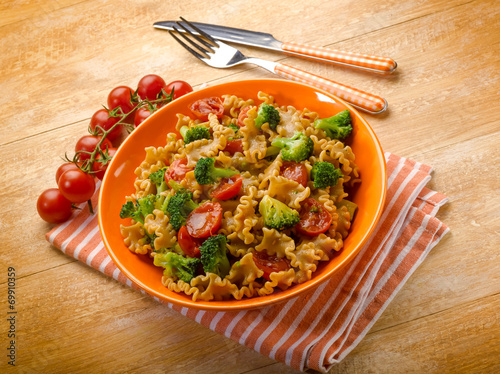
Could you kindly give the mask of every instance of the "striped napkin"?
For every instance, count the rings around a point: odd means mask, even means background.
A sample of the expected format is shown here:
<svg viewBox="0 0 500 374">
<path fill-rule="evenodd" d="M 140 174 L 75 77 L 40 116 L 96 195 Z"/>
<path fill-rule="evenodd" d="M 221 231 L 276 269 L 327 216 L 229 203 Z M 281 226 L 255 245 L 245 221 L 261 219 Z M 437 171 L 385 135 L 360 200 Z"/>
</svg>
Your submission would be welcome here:
<svg viewBox="0 0 500 374">
<path fill-rule="evenodd" d="M 313 369 L 324 373 L 350 353 L 366 334 L 410 276 L 449 229 L 435 217 L 438 210 L 447 200 L 446 196 L 425 187 L 431 178 L 431 167 L 386 152 L 388 176 L 388 190 L 385 208 L 380 221 L 370 239 L 352 262 L 330 280 L 309 293 L 275 306 L 257 310 L 234 312 L 208 312 L 167 304 L 171 308 L 207 327 L 276 360 L 299 370 Z M 101 239 L 96 215 L 91 215 L 86 208 L 64 223 L 53 228 L 46 236 L 48 241 L 63 252 L 115 279 L 137 289 L 119 270 L 108 255 Z M 97 192 L 93 199 L 94 207 L 97 203 Z"/>
</svg>

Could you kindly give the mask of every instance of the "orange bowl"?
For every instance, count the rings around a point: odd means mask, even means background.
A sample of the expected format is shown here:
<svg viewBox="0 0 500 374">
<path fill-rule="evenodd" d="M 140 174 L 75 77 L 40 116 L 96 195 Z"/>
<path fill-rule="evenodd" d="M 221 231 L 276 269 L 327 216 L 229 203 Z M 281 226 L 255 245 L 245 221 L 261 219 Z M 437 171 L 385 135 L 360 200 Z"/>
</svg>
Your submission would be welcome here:
<svg viewBox="0 0 500 374">
<path fill-rule="evenodd" d="M 99 225 L 103 241 L 111 258 L 121 271 L 138 287 L 161 300 L 185 307 L 217 311 L 232 311 L 264 307 L 284 301 L 316 287 L 329 278 L 352 260 L 366 242 L 374 229 L 381 215 L 384 204 L 386 191 L 386 169 L 384 155 L 375 133 L 359 113 L 345 102 L 329 93 L 313 87 L 292 81 L 273 79 L 262 79 L 227 83 L 213 86 L 190 93 L 170 103 L 149 117 L 125 139 L 110 163 L 100 190 L 98 212 Z M 202 98 L 230 94 L 247 99 L 251 98 L 258 103 L 257 94 L 260 90 L 274 96 L 277 105 L 290 105 L 300 110 L 305 108 L 318 113 L 322 117 L 328 117 L 346 108 L 350 110 L 353 121 L 353 133 L 347 141 L 354 151 L 362 180 L 351 198 L 359 207 L 349 235 L 344 242 L 344 248 L 331 260 L 319 265 L 311 280 L 267 296 L 239 300 L 217 301 L 193 301 L 190 296 L 170 291 L 161 283 L 163 269 L 154 266 L 151 259 L 147 256 L 134 254 L 125 245 L 119 228 L 123 221 L 119 216 L 120 209 L 125 202 L 125 197 L 135 192 L 134 181 L 136 177 L 134 171 L 146 157 L 145 148 L 150 146 L 159 147 L 165 145 L 167 133 L 174 132 L 177 121 L 176 113 L 190 114 L 188 107 L 190 103 Z"/>
</svg>

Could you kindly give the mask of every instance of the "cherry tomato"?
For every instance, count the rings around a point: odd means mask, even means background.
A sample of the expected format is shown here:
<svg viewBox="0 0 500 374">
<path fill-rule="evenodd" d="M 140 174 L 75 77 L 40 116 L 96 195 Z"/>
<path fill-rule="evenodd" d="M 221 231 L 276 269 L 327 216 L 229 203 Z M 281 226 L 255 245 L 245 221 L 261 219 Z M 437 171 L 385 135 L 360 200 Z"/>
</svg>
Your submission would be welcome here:
<svg viewBox="0 0 500 374">
<path fill-rule="evenodd" d="M 218 186 L 211 192 L 210 196 L 220 200 L 225 200 L 230 199 L 237 195 L 241 189 L 242 185 L 243 179 L 241 175 L 237 174 L 229 178 L 222 178 L 220 181 Z"/>
<path fill-rule="evenodd" d="M 202 121 L 208 121 L 208 115 L 211 113 L 215 114 L 219 118 L 223 116 L 224 108 L 221 99 L 218 97 L 211 97 L 209 98 L 201 99 L 193 103 L 189 108 L 196 117 Z"/>
<path fill-rule="evenodd" d="M 100 180 L 102 180 L 109 164 L 111 160 L 107 160 L 107 161 L 103 163 L 103 159 L 105 159 L 100 155 L 102 154 L 98 154 L 95 161 L 92 166 L 93 172 L 94 170 L 93 176 L 97 177 Z M 113 157 L 117 150 L 116 148 L 110 148 L 106 151 L 109 157 Z"/>
<path fill-rule="evenodd" d="M 138 108 L 135 114 L 134 121 L 135 127 L 137 127 L 147 118 L 151 115 L 151 113 L 148 108 L 144 107 Z"/>
<path fill-rule="evenodd" d="M 211 202 L 209 201 L 204 203 L 192 211 L 187 218 L 186 223 L 187 230 L 190 235 L 195 238 L 205 238 L 215 234 L 221 225 L 222 213 L 222 206 L 217 202 Z"/>
<path fill-rule="evenodd" d="M 94 131 L 99 125 L 103 130 L 107 131 L 121 119 L 118 117 L 110 117 L 108 111 L 105 109 L 101 109 L 96 111 L 91 118 L 90 123 L 90 128 Z M 112 131 L 107 134 L 106 138 L 112 141 L 116 140 L 117 138 L 121 136 L 123 130 L 123 126 L 117 125 Z M 102 135 L 102 130 L 98 132 Z"/>
<path fill-rule="evenodd" d="M 37 210 L 40 217 L 45 221 L 49 223 L 60 223 L 65 221 L 70 218 L 72 213 L 72 209 L 71 202 L 61 194 L 60 190 L 56 188 L 52 188 L 44 191 L 39 197 L 37 201 Z"/>
<path fill-rule="evenodd" d="M 233 155 L 237 152 L 243 153 L 243 142 L 242 144 L 243 139 L 233 139 L 227 141 L 226 146 L 224 149 L 224 151 L 226 151 Z"/>
<path fill-rule="evenodd" d="M 280 170 L 280 174 L 284 177 L 297 182 L 305 187 L 307 186 L 308 177 L 307 174 L 307 170 L 304 164 L 292 161 L 285 161 L 282 165 Z"/>
<path fill-rule="evenodd" d="M 237 122 L 237 126 L 240 127 L 240 128 L 245 126 L 244 121 L 248 116 L 248 112 L 252 107 L 253 106 L 248 106 L 241 109 L 241 110 L 238 116 Z"/>
<path fill-rule="evenodd" d="M 255 265 L 264 272 L 263 276 L 266 280 L 270 280 L 270 274 L 274 272 L 286 271 L 290 269 L 290 265 L 289 261 L 285 258 L 280 258 L 276 256 L 271 256 L 264 252 L 252 252 Z"/>
<path fill-rule="evenodd" d="M 160 94 L 162 89 L 165 89 L 166 83 L 161 77 L 155 74 L 150 74 L 141 78 L 138 84 L 138 96 L 143 100 L 147 99 L 153 101 L 157 99 L 159 94 Z"/>
<path fill-rule="evenodd" d="M 198 240 L 190 236 L 186 226 L 182 226 L 178 233 L 178 241 L 179 245 L 185 254 L 190 257 L 195 257 L 199 258 L 201 255 L 199 248 L 201 244 Z"/>
<path fill-rule="evenodd" d="M 65 198 L 74 203 L 82 203 L 88 201 L 94 193 L 95 189 L 95 182 L 92 176 L 80 170 L 67 170 L 60 176 L 58 184 L 60 192 Z"/>
<path fill-rule="evenodd" d="M 76 142 L 75 148 L 75 152 L 89 152 L 87 153 L 79 153 L 79 160 L 82 161 L 89 159 L 91 157 L 89 153 L 92 153 L 101 139 L 101 137 L 90 135 L 85 135 Z M 111 148 L 112 144 L 109 139 L 105 138 L 101 144 L 100 149 L 104 151 L 107 148 Z"/>
<path fill-rule="evenodd" d="M 330 226 L 332 221 L 332 217 L 322 204 L 312 198 L 308 198 L 301 203 L 300 220 L 295 228 L 299 233 L 310 236 L 316 236 L 327 231 Z"/>
<path fill-rule="evenodd" d="M 188 162 L 187 158 L 182 158 L 174 161 L 172 163 L 169 167 L 165 173 L 165 181 L 168 183 L 170 180 L 179 181 L 183 180 L 187 172 L 188 172 L 194 169 L 190 167 L 187 167 L 187 162 Z"/>
<path fill-rule="evenodd" d="M 184 81 L 179 80 L 171 82 L 163 89 L 167 93 L 165 94 L 169 94 L 173 91 L 171 90 L 174 89 L 173 96 L 173 100 L 177 99 L 177 98 L 182 96 L 193 91 L 193 89 L 191 85 Z"/>
<path fill-rule="evenodd" d="M 58 183 L 60 177 L 65 171 L 70 170 L 78 170 L 79 168 L 75 163 L 71 162 L 68 162 L 61 165 L 60 165 L 56 172 L 56 183 Z"/>
<path fill-rule="evenodd" d="M 131 102 L 133 91 L 130 87 L 124 86 L 118 86 L 111 91 L 108 96 L 107 101 L 109 109 L 114 109 L 120 107 L 124 114 L 131 112 L 135 105 Z"/>
</svg>

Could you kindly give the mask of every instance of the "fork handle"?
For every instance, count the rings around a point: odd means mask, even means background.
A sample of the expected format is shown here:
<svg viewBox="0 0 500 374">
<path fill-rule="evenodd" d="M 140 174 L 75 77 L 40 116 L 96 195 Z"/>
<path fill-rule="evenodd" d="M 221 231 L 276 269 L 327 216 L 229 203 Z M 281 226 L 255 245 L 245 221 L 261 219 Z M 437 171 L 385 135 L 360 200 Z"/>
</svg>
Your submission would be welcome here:
<svg viewBox="0 0 500 374">
<path fill-rule="evenodd" d="M 375 114 L 381 113 L 387 109 L 387 104 L 386 100 L 376 95 L 348 86 L 324 78 L 284 64 L 278 63 L 274 68 L 274 72 L 278 75 L 285 78 L 312 85 L 331 93 L 348 102 L 353 106 L 364 111 Z"/>
<path fill-rule="evenodd" d="M 329 62 L 382 74 L 390 74 L 396 69 L 397 63 L 391 58 L 338 50 L 312 46 L 290 42 L 282 42 L 281 49 L 286 53 L 304 56 Z"/>
</svg>

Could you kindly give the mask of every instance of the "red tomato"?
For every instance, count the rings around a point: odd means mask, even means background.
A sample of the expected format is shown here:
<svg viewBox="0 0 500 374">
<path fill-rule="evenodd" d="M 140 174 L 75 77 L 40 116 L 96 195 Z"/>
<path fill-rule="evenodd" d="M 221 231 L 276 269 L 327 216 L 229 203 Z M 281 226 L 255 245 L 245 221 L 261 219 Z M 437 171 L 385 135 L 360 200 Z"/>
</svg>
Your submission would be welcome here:
<svg viewBox="0 0 500 374">
<path fill-rule="evenodd" d="M 82 203 L 88 201 L 94 193 L 95 189 L 95 182 L 92 176 L 80 170 L 67 170 L 60 176 L 58 184 L 60 192 L 65 198 L 74 203 Z"/>
<path fill-rule="evenodd" d="M 227 141 L 226 146 L 224 149 L 224 151 L 226 151 L 233 155 L 237 152 L 243 153 L 243 142 L 242 144 L 243 139 L 233 139 Z"/>
<path fill-rule="evenodd" d="M 134 121 L 135 127 L 138 127 L 145 119 L 151 115 L 151 113 L 148 108 L 144 107 L 142 107 L 138 109 L 135 114 Z"/>
<path fill-rule="evenodd" d="M 237 125 L 240 128 L 245 126 L 244 122 L 243 122 L 248 116 L 247 112 L 252 108 L 252 106 L 249 106 L 242 108 L 238 116 Z"/>
<path fill-rule="evenodd" d="M 285 258 L 280 258 L 276 256 L 271 256 L 264 252 L 252 252 L 255 265 L 264 272 L 263 276 L 266 280 L 270 280 L 270 274 L 274 272 L 286 271 L 290 269 L 290 265 L 289 261 Z"/>
<path fill-rule="evenodd" d="M 201 245 L 199 241 L 190 236 L 186 226 L 182 226 L 178 233 L 178 241 L 179 245 L 185 254 L 190 257 L 195 257 L 200 258 L 201 254 L 199 247 Z"/>
<path fill-rule="evenodd" d="M 37 210 L 40 217 L 45 221 L 49 223 L 60 223 L 65 221 L 70 218 L 72 213 L 72 209 L 71 202 L 62 195 L 58 188 L 52 188 L 44 191 L 39 197 L 37 201 Z"/>
<path fill-rule="evenodd" d="M 91 157 L 90 153 L 92 153 L 101 139 L 101 137 L 90 135 L 85 135 L 77 141 L 75 148 L 75 152 L 87 152 L 85 153 L 79 153 L 79 160 L 82 161 L 89 159 Z M 112 144 L 109 139 L 105 138 L 101 144 L 100 149 L 104 151 L 107 148 L 111 148 Z"/>
<path fill-rule="evenodd" d="M 209 201 L 204 203 L 192 211 L 187 218 L 186 223 L 187 230 L 190 235 L 195 238 L 205 238 L 215 234 L 221 225 L 222 213 L 222 206 L 217 202 L 211 202 Z"/>
<path fill-rule="evenodd" d="M 308 177 L 307 174 L 307 170 L 304 164 L 292 161 L 285 161 L 282 165 L 280 170 L 280 174 L 284 177 L 297 182 L 305 187 L 307 186 Z"/>
<path fill-rule="evenodd" d="M 187 167 L 187 158 L 182 158 L 174 161 L 169 167 L 165 173 L 165 181 L 168 183 L 170 180 L 179 181 L 183 180 L 187 172 L 188 172 L 194 169 L 190 167 Z"/>
<path fill-rule="evenodd" d="M 308 198 L 301 203 L 300 220 L 295 228 L 299 233 L 310 236 L 316 236 L 327 231 L 330 226 L 332 221 L 332 217 L 322 204 L 312 198 Z"/>
<path fill-rule="evenodd" d="M 114 109 L 120 107 L 124 115 L 132 111 L 134 107 L 134 105 L 131 100 L 132 100 L 132 95 L 134 91 L 130 87 L 124 86 L 120 86 L 115 88 L 109 93 L 107 101 L 109 109 Z"/>
<path fill-rule="evenodd" d="M 221 99 L 218 97 L 211 97 L 209 98 L 201 99 L 193 103 L 189 108 L 194 115 L 199 119 L 203 121 L 208 121 L 208 115 L 211 113 L 215 114 L 219 118 L 223 116 L 224 108 Z"/>
<path fill-rule="evenodd" d="M 174 89 L 173 96 L 173 100 L 177 99 L 177 98 L 182 96 L 193 91 L 193 89 L 191 85 L 184 81 L 178 80 L 170 83 L 163 89 L 167 93 L 165 94 L 169 94 L 173 91 L 171 90 Z"/>
<path fill-rule="evenodd" d="M 143 100 L 147 99 L 151 101 L 156 100 L 161 92 L 161 90 L 165 88 L 166 82 L 159 76 L 154 74 L 150 74 L 141 78 L 138 84 L 138 96 Z"/>
<path fill-rule="evenodd" d="M 211 192 L 210 196 L 220 200 L 225 200 L 230 199 L 237 195 L 241 189 L 242 185 L 243 179 L 241 175 L 237 174 L 229 178 L 222 178 L 220 181 L 218 186 Z"/>
<path fill-rule="evenodd" d="M 60 177 L 65 171 L 70 170 L 78 170 L 79 168 L 75 163 L 71 162 L 67 162 L 59 166 L 59 167 L 56 172 L 56 183 L 58 183 Z"/>
<path fill-rule="evenodd" d="M 92 115 L 90 122 L 90 128 L 92 129 L 93 133 L 98 126 L 105 131 L 107 131 L 121 119 L 118 117 L 110 117 L 106 109 L 101 109 L 96 112 Z M 123 126 L 117 125 L 112 131 L 107 134 L 106 138 L 113 142 L 115 140 L 122 135 Z M 102 135 L 102 130 L 98 132 Z"/>
<path fill-rule="evenodd" d="M 109 164 L 111 160 L 107 160 L 103 163 L 103 157 L 99 154 L 98 154 L 94 163 L 93 164 L 92 168 L 94 172 L 93 175 L 94 176 L 101 180 L 103 179 L 104 175 Z M 108 152 L 108 156 L 113 157 L 117 150 L 116 148 L 109 148 L 107 154 Z"/>
</svg>

